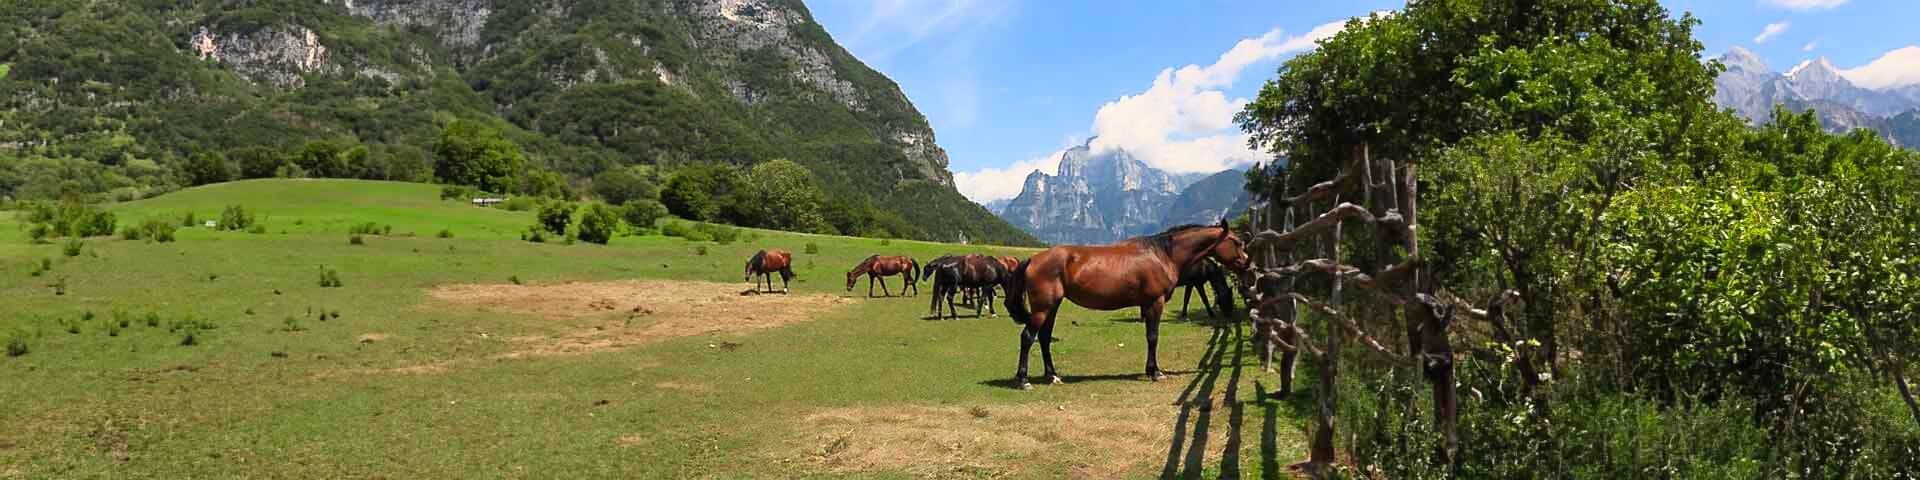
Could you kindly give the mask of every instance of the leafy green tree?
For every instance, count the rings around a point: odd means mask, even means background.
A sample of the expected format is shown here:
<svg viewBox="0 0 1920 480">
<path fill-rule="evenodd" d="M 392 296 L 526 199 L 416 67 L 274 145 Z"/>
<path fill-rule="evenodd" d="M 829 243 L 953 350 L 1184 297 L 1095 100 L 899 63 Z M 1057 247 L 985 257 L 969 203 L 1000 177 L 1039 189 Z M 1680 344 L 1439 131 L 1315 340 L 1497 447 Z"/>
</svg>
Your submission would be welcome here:
<svg viewBox="0 0 1920 480">
<path fill-rule="evenodd" d="M 748 225 L 782 230 L 832 234 L 837 233 L 821 213 L 828 198 L 810 171 L 796 163 L 783 159 L 762 163 L 753 167 L 747 176 L 751 200 L 740 204 L 739 211 L 744 215 Z"/>
<path fill-rule="evenodd" d="M 182 172 L 189 185 L 204 185 L 229 181 L 233 179 L 234 172 L 224 155 L 214 152 L 203 152 L 191 156 L 183 167 Z"/>
<path fill-rule="evenodd" d="M 534 170 L 520 173 L 517 190 L 519 194 L 564 200 L 571 200 L 575 198 L 573 189 L 559 173 L 548 170 Z"/>
<path fill-rule="evenodd" d="M 365 146 L 346 140 L 311 140 L 304 143 L 291 154 L 290 162 L 304 171 L 306 176 L 317 178 L 360 178 L 361 169 L 369 152 Z"/>
<path fill-rule="evenodd" d="M 572 203 L 561 201 L 551 201 L 542 206 L 537 214 L 538 221 L 541 227 L 547 231 L 557 235 L 564 235 L 567 231 L 568 227 L 573 223 L 572 218 L 575 208 Z"/>
<path fill-rule="evenodd" d="M 506 192 L 513 189 L 517 175 L 527 164 L 526 158 L 517 145 L 503 137 L 499 131 L 479 122 L 468 120 L 455 120 L 445 127 L 434 150 L 436 159 L 435 174 L 442 182 L 473 186 L 489 192 Z"/>
<path fill-rule="evenodd" d="M 668 213 L 666 207 L 659 202 L 652 200 L 642 199 L 629 202 L 620 209 L 622 218 L 629 226 L 637 232 L 644 231 L 651 231 L 659 218 L 665 217 Z"/>
<path fill-rule="evenodd" d="M 738 201 L 737 195 L 744 193 L 746 185 L 739 171 L 729 166 L 713 164 L 697 164 L 678 169 L 669 176 L 661 195 L 661 201 L 673 214 L 687 219 L 701 221 L 717 221 L 722 219 L 722 213 L 733 208 Z"/>
<path fill-rule="evenodd" d="M 592 190 L 598 196 L 609 204 L 624 205 L 634 200 L 658 201 L 660 191 L 649 174 L 650 170 L 636 167 L 612 168 L 594 178 Z"/>
<path fill-rule="evenodd" d="M 254 179 L 263 178 L 273 178 L 281 167 L 287 163 L 287 157 L 272 148 L 263 146 L 251 146 L 238 148 L 227 151 L 226 156 L 231 164 L 238 166 L 240 178 Z"/>
<path fill-rule="evenodd" d="M 606 244 L 611 240 L 621 221 L 620 216 L 616 213 L 615 209 L 603 204 L 594 203 L 583 210 L 578 229 L 578 235 L 581 240 L 598 244 Z"/>
</svg>

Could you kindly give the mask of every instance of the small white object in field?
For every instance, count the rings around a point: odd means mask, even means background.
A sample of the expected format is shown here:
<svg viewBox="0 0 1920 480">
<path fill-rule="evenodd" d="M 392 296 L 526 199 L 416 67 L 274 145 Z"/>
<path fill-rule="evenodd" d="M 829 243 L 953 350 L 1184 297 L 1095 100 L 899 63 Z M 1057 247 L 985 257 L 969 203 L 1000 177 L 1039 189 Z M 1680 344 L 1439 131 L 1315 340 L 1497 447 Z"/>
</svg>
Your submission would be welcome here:
<svg viewBox="0 0 1920 480">
<path fill-rule="evenodd" d="M 213 229 L 217 227 L 217 221 L 212 220 L 208 220 L 203 223 L 205 228 Z"/>
</svg>

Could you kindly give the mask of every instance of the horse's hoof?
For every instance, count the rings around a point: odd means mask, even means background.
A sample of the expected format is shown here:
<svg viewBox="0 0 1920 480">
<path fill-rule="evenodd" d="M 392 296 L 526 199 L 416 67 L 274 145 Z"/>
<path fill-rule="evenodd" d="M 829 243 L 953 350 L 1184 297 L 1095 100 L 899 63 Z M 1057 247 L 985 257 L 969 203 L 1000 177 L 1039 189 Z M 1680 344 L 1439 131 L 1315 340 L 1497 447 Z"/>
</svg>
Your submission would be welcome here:
<svg viewBox="0 0 1920 480">
<path fill-rule="evenodd" d="M 1019 387 L 1021 390 L 1028 391 L 1032 390 L 1033 388 L 1032 384 L 1028 381 L 1022 380 L 1020 383 Z"/>
<path fill-rule="evenodd" d="M 1064 382 L 1059 376 L 1055 375 L 1050 375 L 1049 378 L 1050 384 L 1059 385 L 1064 384 Z"/>
<path fill-rule="evenodd" d="M 1161 381 L 1166 379 L 1168 377 L 1163 373 L 1159 372 L 1155 372 L 1150 374 L 1150 379 L 1155 382 Z"/>
</svg>

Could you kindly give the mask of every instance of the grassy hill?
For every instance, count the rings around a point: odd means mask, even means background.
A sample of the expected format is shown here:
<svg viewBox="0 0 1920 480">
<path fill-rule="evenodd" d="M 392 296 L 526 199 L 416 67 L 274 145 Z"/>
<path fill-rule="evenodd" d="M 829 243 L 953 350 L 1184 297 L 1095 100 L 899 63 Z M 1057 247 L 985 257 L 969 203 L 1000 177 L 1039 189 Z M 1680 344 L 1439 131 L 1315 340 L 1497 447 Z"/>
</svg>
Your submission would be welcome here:
<svg viewBox="0 0 1920 480">
<path fill-rule="evenodd" d="M 847 202 L 896 214 L 916 226 L 915 238 L 949 240 L 964 237 L 1004 244 L 1039 244 L 956 193 L 946 159 L 926 121 L 894 83 L 837 46 L 799 0 L 596 0 L 554 3 L 528 0 L 434 0 L 342 2 L 267 0 L 205 2 L 24 0 L 0 5 L 0 65 L 0 121 L 0 196 L 119 193 L 127 197 L 186 184 L 191 156 L 223 153 L 236 158 L 262 149 L 289 154 L 314 141 L 368 147 L 351 177 L 419 181 L 430 178 L 433 147 L 443 126 L 463 118 L 498 128 L 529 153 L 535 170 L 560 172 L 580 187 L 605 170 L 637 164 L 667 169 L 700 164 L 751 165 L 785 157 L 811 169 L 831 194 Z"/>
<path fill-rule="evenodd" d="M 206 477 L 210 476 L 467 478 L 528 476 L 685 478 L 905 477 L 1148 478 L 1166 473 L 1272 472 L 1302 456 L 1300 404 L 1258 400 L 1255 391 L 1270 389 L 1240 331 L 1175 320 L 1162 330 L 1161 361 L 1177 376 L 1159 384 L 1140 380 L 1143 329 L 1132 313 L 1064 309 L 1056 354 L 1069 383 L 1023 392 L 1009 388 L 1019 329 L 1005 318 L 924 321 L 930 289 L 910 298 L 865 298 L 865 285 L 846 295 L 842 272 L 869 254 L 909 254 L 924 260 L 943 253 L 1027 254 L 1033 250 L 757 231 L 759 238 L 727 245 L 656 236 L 618 237 L 609 245 L 530 244 L 517 238 L 534 216 L 437 200 L 438 188 L 420 184 L 334 180 L 271 180 L 212 185 L 110 207 L 123 226 L 148 217 L 215 216 L 227 205 L 245 205 L 267 226 L 262 235 L 183 228 L 174 244 L 90 238 L 78 256 L 66 257 L 60 245 L 30 245 L 15 218 L 0 213 L 0 340 L 20 339 L 29 352 L 0 358 L 0 477 Z M 578 316 L 504 310 L 511 304 L 453 304 L 433 293 L 454 284 L 508 291 L 595 292 L 651 280 L 644 289 L 580 300 Z M 762 247 L 793 250 L 798 276 L 792 296 L 739 296 L 741 262 Z M 347 227 L 368 222 L 392 226 L 394 234 L 349 245 Z M 675 324 L 712 325 L 625 345 L 595 343 L 649 335 Z M 337 272 L 344 286 L 324 289 L 316 282 L 322 265 Z M 805 318 L 767 328 L 739 329 L 797 311 Z M 194 346 L 180 344 L 201 323 Z M 52 270 L 33 275 L 43 258 Z M 700 314 L 675 316 L 689 304 Z"/>
</svg>

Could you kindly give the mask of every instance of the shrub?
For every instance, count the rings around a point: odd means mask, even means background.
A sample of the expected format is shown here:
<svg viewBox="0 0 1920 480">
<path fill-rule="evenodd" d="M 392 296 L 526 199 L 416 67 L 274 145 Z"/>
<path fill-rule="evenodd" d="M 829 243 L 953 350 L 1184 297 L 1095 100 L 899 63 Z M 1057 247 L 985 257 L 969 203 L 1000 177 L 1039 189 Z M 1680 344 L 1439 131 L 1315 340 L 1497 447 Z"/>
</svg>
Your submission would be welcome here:
<svg viewBox="0 0 1920 480">
<path fill-rule="evenodd" d="M 140 229 L 135 226 L 130 226 L 126 227 L 122 227 L 119 232 L 119 235 L 122 240 L 135 241 L 142 240 L 144 237 Z"/>
<path fill-rule="evenodd" d="M 261 224 L 255 224 L 250 226 L 247 230 L 248 233 L 253 234 L 264 234 L 268 231 L 265 226 Z"/>
<path fill-rule="evenodd" d="M 25 333 L 15 329 L 9 336 L 6 346 L 6 353 L 8 357 L 19 357 L 31 352 L 25 338 Z"/>
<path fill-rule="evenodd" d="M 592 184 L 592 192 L 611 205 L 625 205 L 635 201 L 657 201 L 659 189 L 649 177 L 648 172 L 636 167 L 613 168 L 594 178 Z"/>
<path fill-rule="evenodd" d="M 508 278 L 509 282 L 515 285 L 524 285 L 523 281 L 517 275 L 513 275 Z"/>
<path fill-rule="evenodd" d="M 175 233 L 178 228 L 166 221 L 156 218 L 149 218 L 141 223 L 138 228 L 139 236 L 147 242 L 169 243 L 175 241 Z"/>
<path fill-rule="evenodd" d="M 704 256 L 708 254 L 708 250 L 707 246 L 703 245 L 698 245 L 700 246 L 696 246 L 695 253 L 700 256 Z"/>
<path fill-rule="evenodd" d="M 110 236 L 115 234 L 115 216 L 111 213 L 98 210 L 92 206 L 75 201 L 67 201 L 58 203 L 42 202 L 34 202 L 26 205 L 26 220 L 29 225 L 29 236 L 36 243 L 42 243 L 49 239 L 59 237 L 83 237 Z"/>
<path fill-rule="evenodd" d="M 879 242 L 881 246 L 887 246 L 891 245 L 891 239 L 883 239 Z"/>
<path fill-rule="evenodd" d="M 581 217 L 578 229 L 578 235 L 580 239 L 589 242 L 603 245 L 608 243 L 614 234 L 621 220 L 615 213 L 613 209 L 601 204 L 593 204 L 587 208 Z"/>
<path fill-rule="evenodd" d="M 546 240 L 546 234 L 544 230 L 538 227 L 529 227 L 527 232 L 522 233 L 521 238 L 526 241 L 534 243 L 544 243 Z"/>
<path fill-rule="evenodd" d="M 688 224 L 681 222 L 675 222 L 669 221 L 661 227 L 661 231 L 665 236 L 674 237 L 686 238 L 694 232 Z"/>
<path fill-rule="evenodd" d="M 51 259 L 43 257 L 34 270 L 30 272 L 30 276 L 38 277 L 50 271 L 52 266 Z"/>
<path fill-rule="evenodd" d="M 364 245 L 364 239 L 362 235 L 354 234 L 350 235 L 348 244 L 358 246 Z"/>
<path fill-rule="evenodd" d="M 740 235 L 741 229 L 729 226 L 707 223 L 696 225 L 695 229 L 704 233 L 714 241 L 724 245 L 733 243 Z"/>
<path fill-rule="evenodd" d="M 573 205 L 567 202 L 551 202 L 541 207 L 537 215 L 538 225 L 547 231 L 559 235 L 564 235 L 568 227 L 572 223 Z"/>
<path fill-rule="evenodd" d="M 68 257 L 77 257 L 82 253 L 84 246 L 84 242 L 78 238 L 72 238 L 63 243 L 62 250 L 63 254 Z"/>
<path fill-rule="evenodd" d="M 147 327 L 157 327 L 161 324 L 161 319 L 158 313 L 149 311 L 145 314 L 145 323 Z"/>
<path fill-rule="evenodd" d="M 471 199 L 484 196 L 479 190 L 472 187 L 461 185 L 444 185 L 440 191 L 440 200 L 446 200 L 453 199 L 465 202 Z"/>
<path fill-rule="evenodd" d="M 194 346 L 199 343 L 198 334 L 199 336 L 199 331 L 195 329 L 188 329 L 183 332 L 179 345 L 184 346 Z"/>
<path fill-rule="evenodd" d="M 667 209 L 659 202 L 648 199 L 641 199 L 630 202 L 621 209 L 620 213 L 624 221 L 637 232 L 654 230 L 657 220 L 667 215 Z"/>
<path fill-rule="evenodd" d="M 320 269 L 319 282 L 319 286 L 323 288 L 338 288 L 344 286 L 339 277 L 338 273 L 333 269 L 323 267 Z"/>
<path fill-rule="evenodd" d="M 381 230 L 379 225 L 371 222 L 364 223 L 353 225 L 349 227 L 349 233 L 355 235 L 379 235 Z"/>
<path fill-rule="evenodd" d="M 453 232 L 449 229 L 443 229 L 436 234 L 437 238 L 446 239 L 454 238 Z"/>
<path fill-rule="evenodd" d="M 109 337 L 116 337 L 120 334 L 122 327 L 116 323 L 110 321 L 106 322 L 105 329 Z"/>
<path fill-rule="evenodd" d="M 194 227 L 199 226 L 200 223 L 193 212 L 188 212 L 183 217 L 180 226 L 185 227 Z"/>
<path fill-rule="evenodd" d="M 805 254 L 818 254 L 820 250 L 819 246 L 816 243 L 810 242 L 805 245 L 804 250 Z"/>
</svg>

